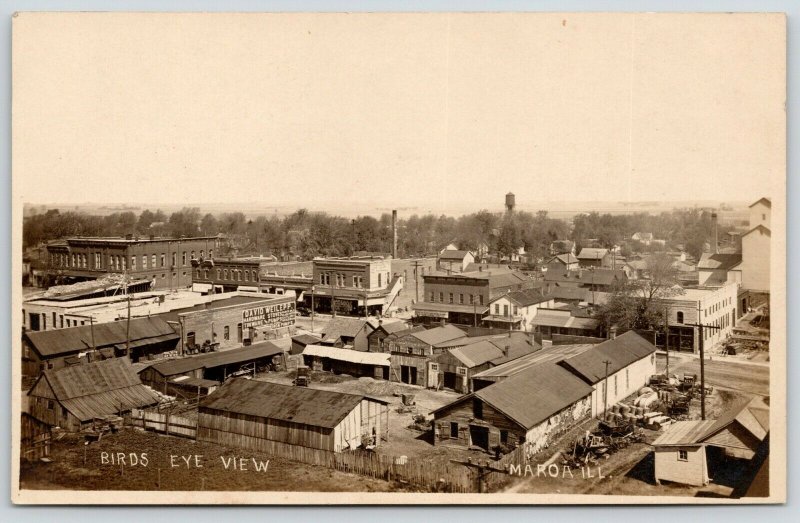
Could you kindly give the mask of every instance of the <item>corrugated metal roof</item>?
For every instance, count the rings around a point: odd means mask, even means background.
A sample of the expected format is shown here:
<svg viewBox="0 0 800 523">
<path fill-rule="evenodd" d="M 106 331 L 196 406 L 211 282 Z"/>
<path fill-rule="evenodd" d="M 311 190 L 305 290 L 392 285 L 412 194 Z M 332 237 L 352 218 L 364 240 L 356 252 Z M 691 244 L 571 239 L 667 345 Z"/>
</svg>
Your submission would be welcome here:
<svg viewBox="0 0 800 523">
<path fill-rule="evenodd" d="M 127 338 L 126 331 L 128 322 L 123 320 L 114 322 L 94 324 L 93 328 L 89 325 L 46 331 L 26 331 L 24 335 L 34 350 L 43 357 L 49 357 L 81 351 L 92 347 L 93 339 L 96 347 L 109 347 L 120 343 L 124 344 Z M 131 318 L 130 323 L 130 341 L 142 340 L 146 344 L 153 338 L 157 342 L 174 339 L 177 343 L 180 337 L 169 324 L 160 317 L 148 317 L 144 318 Z"/>
<path fill-rule="evenodd" d="M 336 360 L 369 365 L 386 366 L 390 366 L 390 353 L 365 352 L 348 349 L 317 345 L 307 345 L 301 354 L 305 355 L 329 358 Z"/>
<path fill-rule="evenodd" d="M 694 420 L 692 421 L 678 421 L 672 424 L 653 442 L 652 446 L 680 446 L 698 444 L 702 439 L 702 437 L 715 422 L 714 420 Z"/>
<path fill-rule="evenodd" d="M 40 378 L 46 380 L 59 402 L 81 421 L 113 414 L 132 408 L 158 404 L 158 397 L 153 391 L 143 385 L 127 359 L 121 357 L 82 365 L 67 367 L 55 370 L 46 370 Z"/>
<path fill-rule="evenodd" d="M 423 331 L 410 334 L 424 343 L 433 346 L 461 338 L 466 337 L 466 333 L 459 328 L 447 323 L 446 325 Z"/>
<path fill-rule="evenodd" d="M 563 360 L 562 364 L 571 369 L 589 383 L 594 384 L 605 378 L 606 374 L 606 368 L 605 361 L 609 361 L 608 374 L 613 374 L 635 362 L 654 353 L 657 348 L 633 331 L 629 331 L 613 339 L 608 340 L 596 345 L 593 345 L 591 349 Z"/>
<path fill-rule="evenodd" d="M 592 388 L 569 372 L 555 364 L 547 363 L 526 369 L 504 380 L 477 391 L 474 395 L 512 419 L 527 430 L 592 393 Z"/>
<path fill-rule="evenodd" d="M 487 378 L 491 379 L 504 378 L 518 373 L 528 368 L 547 363 L 554 363 L 573 355 L 581 353 L 592 348 L 595 344 L 575 344 L 573 345 L 552 345 L 514 360 L 483 371 L 473 376 L 475 378 Z"/>
<path fill-rule="evenodd" d="M 242 379 L 232 379 L 202 400 L 199 407 L 201 411 L 210 409 L 290 422 L 324 428 L 333 428 L 366 398 L 387 405 L 384 401 L 359 395 L 303 387 L 299 387 Z"/>
<path fill-rule="evenodd" d="M 469 368 L 478 366 L 503 356 L 503 351 L 488 340 L 484 340 L 479 342 L 464 346 L 450 349 L 449 353 L 463 363 Z"/>
<path fill-rule="evenodd" d="M 152 368 L 163 376 L 172 376 L 203 368 L 207 369 L 221 366 L 247 362 L 257 359 L 281 354 L 284 350 L 270 342 L 263 342 L 249 346 L 223 351 L 163 361 L 154 364 L 146 368 Z"/>
</svg>

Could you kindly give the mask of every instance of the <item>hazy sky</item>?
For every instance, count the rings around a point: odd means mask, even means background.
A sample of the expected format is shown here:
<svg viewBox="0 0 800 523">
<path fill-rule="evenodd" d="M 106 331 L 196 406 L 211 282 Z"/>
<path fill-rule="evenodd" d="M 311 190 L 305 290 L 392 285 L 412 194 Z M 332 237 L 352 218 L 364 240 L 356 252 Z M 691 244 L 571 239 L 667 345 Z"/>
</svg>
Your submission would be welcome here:
<svg viewBox="0 0 800 523">
<path fill-rule="evenodd" d="M 203 202 L 327 205 L 370 202 L 392 206 L 425 205 L 440 201 L 501 202 L 504 192 L 515 191 L 518 201 L 577 200 L 749 200 L 782 192 L 785 181 L 785 21 L 781 15 L 580 15 L 570 14 L 286 15 L 22 14 L 13 21 L 13 172 L 16 202 L 125 202 L 149 204 Z"/>
</svg>

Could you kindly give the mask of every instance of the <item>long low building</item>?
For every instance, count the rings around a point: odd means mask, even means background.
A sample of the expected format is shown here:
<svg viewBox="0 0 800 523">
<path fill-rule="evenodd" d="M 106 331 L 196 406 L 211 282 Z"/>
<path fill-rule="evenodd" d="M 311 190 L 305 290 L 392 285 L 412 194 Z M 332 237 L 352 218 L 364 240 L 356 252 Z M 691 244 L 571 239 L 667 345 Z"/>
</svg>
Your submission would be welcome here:
<svg viewBox="0 0 800 523">
<path fill-rule="evenodd" d="M 358 377 L 366 376 L 378 379 L 389 379 L 390 365 L 390 353 L 380 353 L 364 352 L 351 349 L 319 345 L 307 345 L 302 353 L 305 365 L 315 370 L 328 371 L 337 374 L 347 374 Z"/>
<path fill-rule="evenodd" d="M 180 337 L 168 323 L 159 317 L 137 318 L 126 321 L 113 322 L 45 331 L 27 331 L 23 333 L 22 346 L 22 371 L 24 376 L 35 377 L 43 370 L 60 368 L 73 364 L 78 364 L 112 357 L 125 356 L 128 346 L 130 359 L 135 362 L 175 349 Z"/>
<path fill-rule="evenodd" d="M 52 426 L 57 426 L 69 431 L 78 431 L 90 424 L 95 418 L 124 414 L 135 408 L 149 407 L 159 403 L 159 398 L 152 390 L 142 384 L 129 362 L 125 359 L 118 358 L 54 370 L 45 370 L 28 392 L 29 404 L 29 413 L 35 418 Z"/>
<path fill-rule="evenodd" d="M 283 357 L 283 349 L 270 342 L 263 342 L 250 346 L 236 349 L 162 361 L 151 365 L 139 371 L 139 375 L 144 383 L 160 391 L 167 393 L 171 383 L 176 377 L 184 376 L 220 382 L 225 381 L 228 377 L 254 373 L 274 365 L 275 356 Z M 282 360 L 281 364 L 286 366 Z"/>
<path fill-rule="evenodd" d="M 234 378 L 200 402 L 198 419 L 197 440 L 279 455 L 286 455 L 293 449 L 304 448 L 339 452 L 364 446 L 376 446 L 388 437 L 388 402 L 366 396 Z"/>
</svg>

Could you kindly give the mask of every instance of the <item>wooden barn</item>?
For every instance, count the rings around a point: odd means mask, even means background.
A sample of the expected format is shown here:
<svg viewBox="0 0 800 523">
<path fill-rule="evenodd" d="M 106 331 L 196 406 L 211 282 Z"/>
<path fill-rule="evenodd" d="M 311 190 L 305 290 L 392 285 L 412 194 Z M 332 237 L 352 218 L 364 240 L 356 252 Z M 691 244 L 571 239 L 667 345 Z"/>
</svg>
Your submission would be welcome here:
<svg viewBox="0 0 800 523">
<path fill-rule="evenodd" d="M 654 473 L 656 482 L 667 481 L 696 486 L 708 485 L 712 477 L 726 477 L 724 468 L 732 468 L 741 473 L 748 468 L 748 463 L 756 456 L 769 434 L 769 408 L 759 399 L 737 403 L 716 420 L 677 421 L 653 442 L 654 452 Z"/>
<path fill-rule="evenodd" d="M 122 415 L 134 408 L 144 408 L 159 404 L 159 397 L 142 383 L 127 359 L 117 358 L 76 366 L 44 371 L 28 392 L 29 412 L 33 417 L 52 426 L 57 426 L 72 432 L 81 430 L 95 419 L 113 415 Z"/>
<path fill-rule="evenodd" d="M 258 451 L 286 457 L 297 447 L 338 452 L 363 446 L 376 446 L 388 437 L 388 402 L 366 396 L 234 378 L 200 402 L 197 433 L 197 440 Z"/>
<path fill-rule="evenodd" d="M 303 351 L 303 359 L 306 366 L 314 370 L 332 372 L 336 374 L 346 374 L 357 377 L 369 377 L 388 380 L 390 368 L 390 354 L 384 353 L 361 352 L 351 349 L 317 345 L 307 345 Z"/>
<path fill-rule="evenodd" d="M 518 445 L 527 444 L 532 453 L 548 445 L 552 439 L 590 416 L 591 387 L 562 367 L 554 363 L 549 362 L 525 369 L 499 382 L 462 397 L 432 412 L 434 419 L 434 444 L 452 445 L 467 448 L 475 446 L 491 451 L 499 447 L 502 452 L 512 451 Z"/>
</svg>

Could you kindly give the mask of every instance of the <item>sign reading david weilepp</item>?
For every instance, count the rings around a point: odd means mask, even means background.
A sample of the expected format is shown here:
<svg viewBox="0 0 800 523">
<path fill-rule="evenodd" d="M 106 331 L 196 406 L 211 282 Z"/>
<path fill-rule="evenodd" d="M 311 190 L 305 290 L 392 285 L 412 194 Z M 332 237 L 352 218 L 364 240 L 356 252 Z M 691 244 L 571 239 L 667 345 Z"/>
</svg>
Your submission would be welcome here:
<svg viewBox="0 0 800 523">
<path fill-rule="evenodd" d="M 246 309 L 242 313 L 242 320 L 243 328 L 258 327 L 277 328 L 289 326 L 294 323 L 295 309 L 292 303 L 287 302 L 278 304 L 268 305 Z"/>
</svg>

